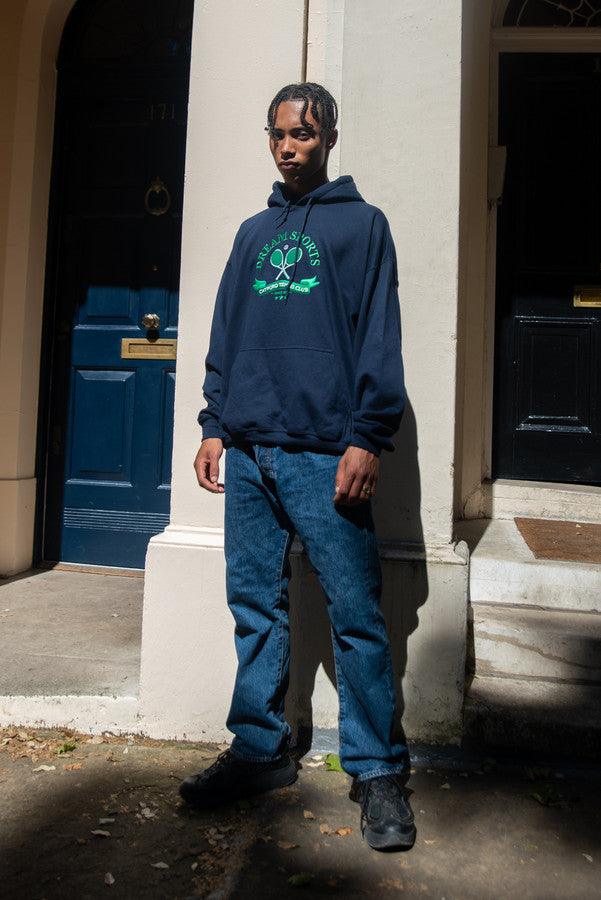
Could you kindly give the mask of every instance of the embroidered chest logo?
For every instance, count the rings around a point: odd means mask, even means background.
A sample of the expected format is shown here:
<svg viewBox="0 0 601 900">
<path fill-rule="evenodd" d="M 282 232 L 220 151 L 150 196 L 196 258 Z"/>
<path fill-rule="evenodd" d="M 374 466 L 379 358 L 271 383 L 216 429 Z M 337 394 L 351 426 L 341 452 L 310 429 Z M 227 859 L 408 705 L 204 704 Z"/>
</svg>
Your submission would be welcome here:
<svg viewBox="0 0 601 900">
<path fill-rule="evenodd" d="M 310 275 L 310 267 L 320 267 L 320 256 L 316 245 L 309 235 L 295 231 L 283 231 L 260 249 L 255 268 L 263 277 L 256 276 L 252 287 L 259 296 L 269 296 L 276 300 L 285 300 L 291 295 L 309 295 L 320 283 L 315 275 Z"/>
</svg>

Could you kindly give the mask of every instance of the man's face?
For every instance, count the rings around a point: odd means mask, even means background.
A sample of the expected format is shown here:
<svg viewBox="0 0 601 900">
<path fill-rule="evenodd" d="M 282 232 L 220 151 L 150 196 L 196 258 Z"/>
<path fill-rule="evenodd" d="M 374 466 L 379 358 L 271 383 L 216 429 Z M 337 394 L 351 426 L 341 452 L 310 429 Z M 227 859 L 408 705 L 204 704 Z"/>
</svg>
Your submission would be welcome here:
<svg viewBox="0 0 601 900">
<path fill-rule="evenodd" d="M 335 145 L 337 134 L 335 130 L 327 134 L 322 133 L 321 127 L 312 114 L 309 106 L 305 114 L 306 126 L 301 122 L 301 115 L 304 104 L 304 100 L 289 100 L 280 102 L 276 112 L 274 127 L 269 134 L 270 149 L 277 167 L 288 185 L 309 180 L 325 165 L 329 151 Z"/>
</svg>

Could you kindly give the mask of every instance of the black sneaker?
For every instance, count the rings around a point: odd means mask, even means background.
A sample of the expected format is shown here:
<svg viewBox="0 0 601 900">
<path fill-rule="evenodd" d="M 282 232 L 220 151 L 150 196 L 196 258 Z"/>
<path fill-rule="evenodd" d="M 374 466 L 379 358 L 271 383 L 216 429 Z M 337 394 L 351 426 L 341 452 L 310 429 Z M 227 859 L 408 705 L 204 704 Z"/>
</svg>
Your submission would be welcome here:
<svg viewBox="0 0 601 900">
<path fill-rule="evenodd" d="M 416 834 L 413 814 L 406 792 L 395 775 L 377 776 L 363 781 L 354 781 L 349 798 L 361 804 L 361 831 L 369 846 L 377 850 L 409 849 L 414 845 Z"/>
<path fill-rule="evenodd" d="M 187 777 L 181 784 L 179 790 L 180 796 L 189 804 L 201 807 L 210 807 L 228 803 L 288 785 L 297 780 L 297 767 L 287 753 L 275 761 L 261 762 L 244 761 L 226 750 L 220 754 L 215 762 L 204 771 Z"/>
</svg>

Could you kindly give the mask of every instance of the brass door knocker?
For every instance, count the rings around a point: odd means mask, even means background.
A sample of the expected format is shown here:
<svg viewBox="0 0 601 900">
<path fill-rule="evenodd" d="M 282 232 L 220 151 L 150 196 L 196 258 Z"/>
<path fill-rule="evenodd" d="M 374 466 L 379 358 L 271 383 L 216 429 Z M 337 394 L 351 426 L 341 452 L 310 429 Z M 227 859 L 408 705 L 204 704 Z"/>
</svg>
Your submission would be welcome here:
<svg viewBox="0 0 601 900">
<path fill-rule="evenodd" d="M 161 216 L 169 211 L 171 204 L 171 195 L 167 188 L 158 176 L 154 178 L 146 192 L 144 200 L 146 211 L 150 214 L 156 216 Z M 151 195 L 164 195 L 162 201 L 152 206 L 150 202 Z"/>
</svg>

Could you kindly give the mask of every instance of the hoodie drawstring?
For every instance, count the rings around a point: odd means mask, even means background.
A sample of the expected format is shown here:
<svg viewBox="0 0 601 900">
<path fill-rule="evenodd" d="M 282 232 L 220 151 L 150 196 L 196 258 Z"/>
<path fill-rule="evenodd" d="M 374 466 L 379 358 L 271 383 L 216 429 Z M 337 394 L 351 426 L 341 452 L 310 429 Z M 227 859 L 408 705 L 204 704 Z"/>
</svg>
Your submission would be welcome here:
<svg viewBox="0 0 601 900">
<path fill-rule="evenodd" d="M 291 277 L 287 284 L 286 295 L 285 300 L 288 301 L 291 284 L 293 283 L 296 271 L 299 255 L 299 250 L 301 238 L 305 230 L 310 210 L 314 202 L 314 198 L 310 197 L 306 205 L 306 208 L 302 226 L 298 234 L 298 237 L 296 245 L 295 260 Z"/>
<path fill-rule="evenodd" d="M 278 227 L 286 222 L 291 206 L 291 200 L 288 200 L 286 204 L 283 208 L 281 213 L 276 220 L 275 223 Z"/>
</svg>

